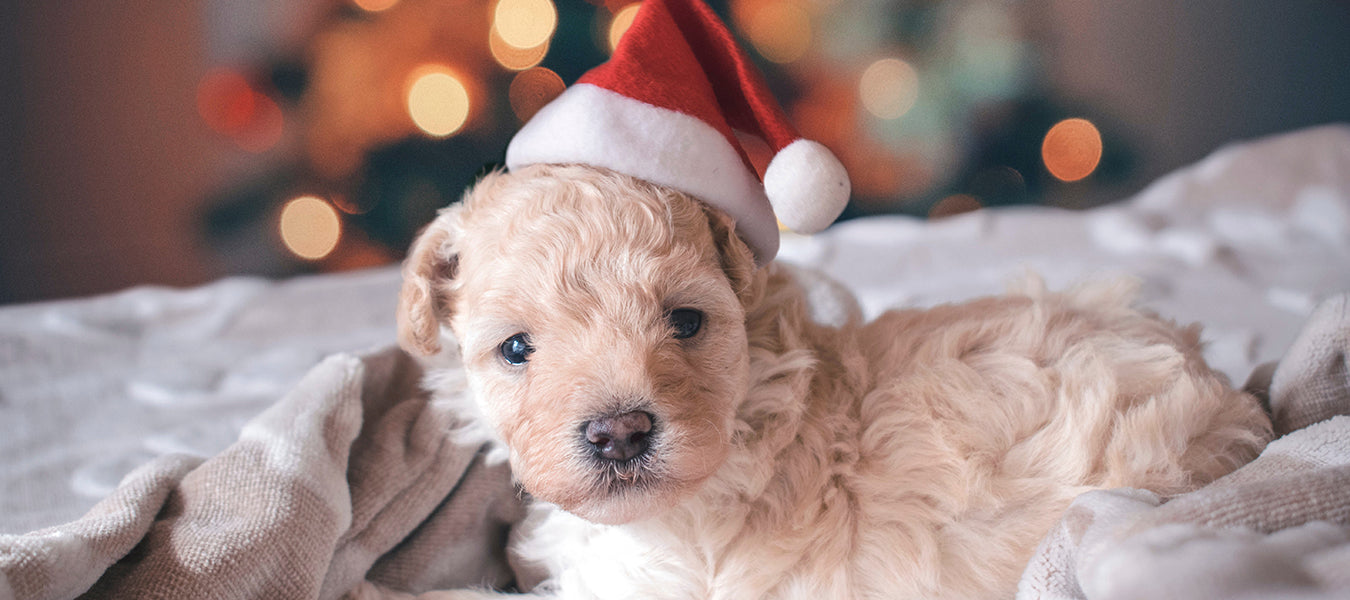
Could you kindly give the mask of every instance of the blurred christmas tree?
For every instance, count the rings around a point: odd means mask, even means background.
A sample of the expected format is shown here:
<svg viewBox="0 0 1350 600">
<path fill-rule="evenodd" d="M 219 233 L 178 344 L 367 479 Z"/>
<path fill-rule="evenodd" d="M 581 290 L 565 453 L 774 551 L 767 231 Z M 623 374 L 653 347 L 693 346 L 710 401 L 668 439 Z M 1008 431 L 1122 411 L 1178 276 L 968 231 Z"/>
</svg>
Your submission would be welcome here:
<svg viewBox="0 0 1350 600">
<path fill-rule="evenodd" d="M 639 5 L 626 0 L 337 0 L 313 27 L 300 54 L 258 65 L 223 67 L 206 76 L 199 89 L 199 109 L 206 124 L 246 152 L 283 156 L 267 175 L 220 192 L 205 219 L 208 239 L 237 269 L 282 274 L 305 269 L 332 270 L 387 263 L 400 257 L 416 232 L 485 170 L 496 167 L 514 130 L 589 68 L 606 59 Z M 1111 136 L 1102 116 L 1068 106 L 1048 92 L 1039 77 L 1037 49 L 1016 3 L 994 0 L 735 0 L 710 3 L 745 42 L 804 135 L 830 146 L 849 170 L 855 188 L 846 218 L 884 212 L 939 216 L 995 205 L 1044 201 L 1048 196 L 1072 205 L 1076 188 L 1122 177 L 1129 170 L 1127 143 Z M 751 143 L 751 157 L 762 169 L 768 157 Z"/>
</svg>

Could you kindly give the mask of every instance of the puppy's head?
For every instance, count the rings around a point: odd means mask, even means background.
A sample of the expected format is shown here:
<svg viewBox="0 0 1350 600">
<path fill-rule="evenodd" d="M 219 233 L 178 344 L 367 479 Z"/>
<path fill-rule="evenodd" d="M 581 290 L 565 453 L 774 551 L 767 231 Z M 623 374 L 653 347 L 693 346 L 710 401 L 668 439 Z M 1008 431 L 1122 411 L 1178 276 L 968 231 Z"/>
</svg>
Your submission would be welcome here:
<svg viewBox="0 0 1350 600">
<path fill-rule="evenodd" d="M 734 411 L 746 392 L 749 368 L 744 314 L 760 293 L 751 252 L 736 235 L 729 217 L 682 194 L 618 174 L 586 167 L 539 166 L 487 177 L 421 234 L 405 264 L 399 314 L 400 342 L 410 351 L 431 355 L 439 350 L 441 324 L 447 324 L 457 338 L 479 417 L 508 449 L 513 472 L 532 495 L 593 521 L 618 524 L 659 512 L 695 489 L 721 465 L 729 450 Z"/>
</svg>

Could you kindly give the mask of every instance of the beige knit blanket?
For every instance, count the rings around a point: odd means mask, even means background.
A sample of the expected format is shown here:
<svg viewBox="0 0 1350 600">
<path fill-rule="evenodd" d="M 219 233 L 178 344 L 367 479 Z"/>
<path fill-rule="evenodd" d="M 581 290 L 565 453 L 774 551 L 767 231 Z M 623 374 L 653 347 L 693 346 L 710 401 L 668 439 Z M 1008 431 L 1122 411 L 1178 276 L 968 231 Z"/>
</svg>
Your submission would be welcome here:
<svg viewBox="0 0 1350 600">
<path fill-rule="evenodd" d="M 478 448 L 456 446 L 446 436 L 454 416 L 419 392 L 420 370 L 403 352 L 393 349 L 366 356 L 333 355 L 314 368 L 289 394 L 245 426 L 237 442 L 209 460 L 167 455 L 130 473 L 112 494 L 75 522 L 21 535 L 0 535 L 0 599 L 128 598 L 147 599 L 341 598 L 356 589 L 386 588 L 416 592 L 473 585 L 507 586 L 513 579 L 503 554 L 509 527 L 522 516 L 522 507 L 505 465 L 486 465 Z"/>
<path fill-rule="evenodd" d="M 129 474 L 112 494 L 75 522 L 22 535 L 0 535 L 0 600 L 83 598 L 366 598 L 474 585 L 509 587 L 514 578 L 503 551 L 510 528 L 522 515 L 522 506 L 504 465 L 487 465 L 479 448 L 456 446 L 446 435 L 455 417 L 419 391 L 420 370 L 407 356 L 393 349 L 365 356 L 333 355 L 312 370 L 288 395 L 247 425 L 234 445 L 208 460 L 166 455 Z M 1024 598 L 1350 598 L 1350 416 L 1350 395 L 1346 356 L 1350 348 L 1350 297 L 1342 296 L 1321 307 L 1274 374 L 1269 396 L 1279 429 L 1287 432 L 1251 464 L 1197 492 L 1166 500 L 1139 489 L 1088 493 L 1075 502 L 1029 564 L 1018 593 Z"/>
</svg>

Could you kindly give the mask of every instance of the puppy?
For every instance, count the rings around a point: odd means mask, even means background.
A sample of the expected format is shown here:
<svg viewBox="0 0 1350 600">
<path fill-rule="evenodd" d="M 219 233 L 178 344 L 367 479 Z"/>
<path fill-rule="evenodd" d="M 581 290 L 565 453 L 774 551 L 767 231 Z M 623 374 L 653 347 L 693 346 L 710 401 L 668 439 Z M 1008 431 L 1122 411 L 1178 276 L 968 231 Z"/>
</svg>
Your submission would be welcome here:
<svg viewBox="0 0 1350 600">
<path fill-rule="evenodd" d="M 544 573 L 532 594 L 560 598 L 1001 598 L 1013 596 L 1019 575 L 1039 541 L 1075 496 L 1093 488 L 1132 486 L 1172 495 L 1204 484 L 1255 457 L 1271 434 L 1268 419 L 1253 398 L 1233 389 L 1202 361 L 1197 327 L 1183 328 L 1132 308 L 1130 285 L 1095 285 L 1055 295 L 1039 289 L 925 310 L 901 310 L 832 328 L 812 321 L 804 292 L 782 265 L 759 268 L 726 215 L 676 191 L 593 167 L 541 165 L 487 177 L 423 231 L 405 264 L 399 316 L 400 340 L 409 351 L 429 356 L 442 350 L 442 325 L 454 335 L 468 383 L 465 436 L 490 440 L 503 450 L 534 507 L 511 550 Z"/>
</svg>

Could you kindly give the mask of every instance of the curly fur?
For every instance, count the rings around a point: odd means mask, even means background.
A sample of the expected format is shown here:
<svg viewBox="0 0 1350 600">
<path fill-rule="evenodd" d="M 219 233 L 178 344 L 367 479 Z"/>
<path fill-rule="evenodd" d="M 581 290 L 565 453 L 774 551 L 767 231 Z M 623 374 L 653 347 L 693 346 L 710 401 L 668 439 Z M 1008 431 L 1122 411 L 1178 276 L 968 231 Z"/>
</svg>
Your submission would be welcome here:
<svg viewBox="0 0 1350 600">
<path fill-rule="evenodd" d="M 1231 388 L 1201 357 L 1198 327 L 1181 327 L 1133 307 L 1134 287 L 1130 282 L 1096 283 L 1053 294 L 1033 279 L 1006 295 L 924 310 L 894 310 L 867 324 L 853 318 L 837 328 L 816 323 L 790 270 L 774 265 L 759 270 L 726 216 L 674 191 L 592 168 L 543 166 L 489 176 L 425 230 L 406 262 L 399 333 L 406 349 L 427 354 L 440 349 L 441 323 L 457 338 L 473 403 L 460 408 L 473 416 L 464 433 L 502 447 L 522 485 L 538 501 L 512 546 L 517 556 L 543 570 L 534 594 L 562 598 L 994 598 L 1011 596 L 1026 559 L 1072 498 L 1091 488 L 1131 486 L 1172 494 L 1196 488 L 1254 457 L 1270 436 L 1269 420 L 1253 398 Z M 576 440 L 577 425 L 607 410 L 649 409 L 661 425 L 648 459 L 618 474 L 586 460 Z M 706 314 L 703 330 L 691 340 L 673 340 L 662 315 L 685 306 Z M 525 367 L 507 366 L 496 350 L 502 339 L 528 331 L 537 350 Z M 459 371 L 437 374 L 448 387 Z"/>
</svg>

